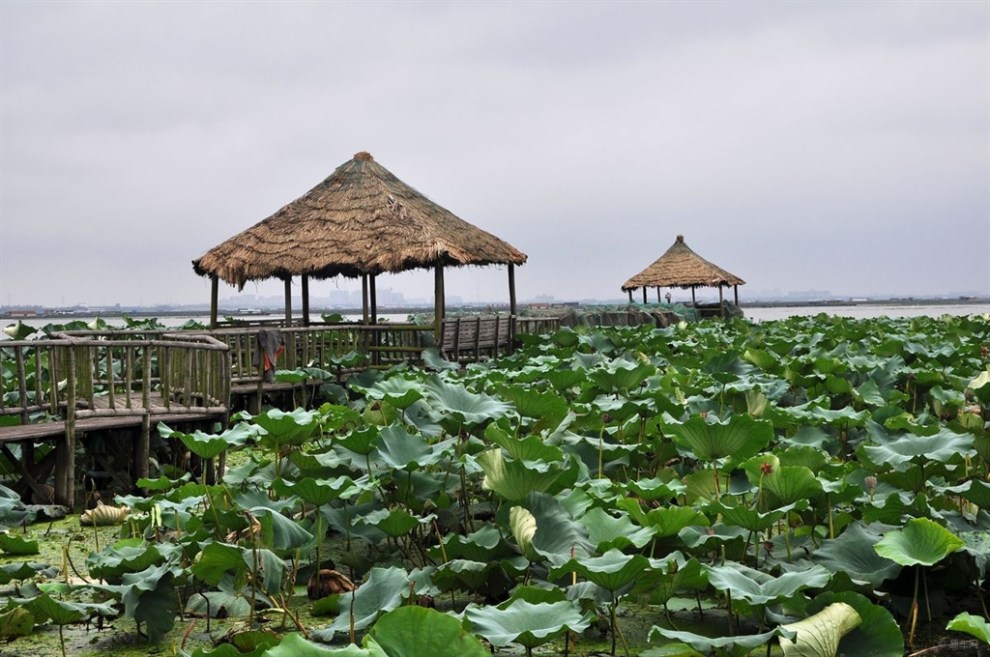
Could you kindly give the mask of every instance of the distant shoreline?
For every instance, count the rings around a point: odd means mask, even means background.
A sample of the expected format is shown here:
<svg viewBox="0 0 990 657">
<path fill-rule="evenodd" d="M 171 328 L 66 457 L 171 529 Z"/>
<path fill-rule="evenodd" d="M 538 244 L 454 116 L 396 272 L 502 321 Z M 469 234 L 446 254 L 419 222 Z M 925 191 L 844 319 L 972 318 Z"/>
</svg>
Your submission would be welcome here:
<svg viewBox="0 0 990 657">
<path fill-rule="evenodd" d="M 209 307 L 201 307 L 174 309 L 150 308 L 113 308 L 68 310 L 27 306 L 20 308 L 6 308 L 0 311 L 0 319 L 10 320 L 23 319 L 64 319 L 68 321 L 75 317 L 119 317 L 146 318 L 209 315 Z M 872 306 L 923 306 L 956 305 L 990 306 L 990 297 L 922 298 L 897 297 L 880 299 L 867 298 L 859 299 L 797 300 L 758 300 L 740 303 L 740 308 L 776 308 L 819 307 L 826 308 Z M 623 305 L 619 303 L 583 304 L 575 302 L 519 304 L 520 310 L 537 310 L 546 311 L 555 308 L 566 308 Z M 280 315 L 285 311 L 281 308 L 270 307 L 258 309 L 219 309 L 219 316 L 247 317 L 260 315 Z M 404 306 L 400 307 L 378 307 L 378 314 L 407 314 L 430 313 L 434 310 L 432 306 Z M 485 311 L 508 310 L 508 305 L 504 303 L 474 304 L 448 307 L 447 311 Z M 325 314 L 362 315 L 362 308 L 310 308 L 311 317 Z M 296 315 L 301 307 L 294 304 L 293 311 Z"/>
</svg>

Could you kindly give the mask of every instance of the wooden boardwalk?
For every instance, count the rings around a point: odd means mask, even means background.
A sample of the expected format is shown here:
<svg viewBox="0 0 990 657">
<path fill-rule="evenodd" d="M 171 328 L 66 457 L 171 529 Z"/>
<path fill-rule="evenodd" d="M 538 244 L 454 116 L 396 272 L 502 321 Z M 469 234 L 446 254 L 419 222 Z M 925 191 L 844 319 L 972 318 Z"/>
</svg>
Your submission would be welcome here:
<svg viewBox="0 0 990 657">
<path fill-rule="evenodd" d="M 73 507 L 79 478 L 75 461 L 78 440 L 118 433 L 126 433 L 131 455 L 125 473 L 111 472 L 121 483 L 149 475 L 149 438 L 161 421 L 174 428 L 227 425 L 232 407 L 259 413 L 264 398 L 283 394 L 294 405 L 312 398 L 325 379 L 311 378 L 295 383 L 271 380 L 267 375 L 260 331 L 273 331 L 278 349 L 270 358 L 278 370 L 312 369 L 330 373 L 339 384 L 349 373 L 369 367 L 384 368 L 405 362 L 421 362 L 423 350 L 433 345 L 432 328 L 411 324 L 341 325 L 279 327 L 248 325 L 201 332 L 153 331 L 76 331 L 60 333 L 45 339 L 0 342 L 0 378 L 0 452 L 15 470 L 20 490 L 45 498 L 53 476 L 54 501 Z M 453 317 L 445 320 L 440 351 L 445 358 L 457 362 L 473 361 L 511 353 L 517 318 L 501 317 Z M 35 460 L 36 445 L 54 444 L 48 455 Z M 545 319 L 534 325 L 547 329 Z"/>
</svg>

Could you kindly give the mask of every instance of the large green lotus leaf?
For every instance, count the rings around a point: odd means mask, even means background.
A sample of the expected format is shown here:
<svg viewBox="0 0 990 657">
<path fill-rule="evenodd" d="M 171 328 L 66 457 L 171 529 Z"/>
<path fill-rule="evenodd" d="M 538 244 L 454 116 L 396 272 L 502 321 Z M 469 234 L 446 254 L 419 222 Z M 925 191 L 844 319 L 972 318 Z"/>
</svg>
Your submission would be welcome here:
<svg viewBox="0 0 990 657">
<path fill-rule="evenodd" d="M 2 330 L 11 340 L 23 340 L 32 334 L 38 331 L 38 329 L 28 325 L 19 320 L 17 322 L 8 325 Z"/>
<path fill-rule="evenodd" d="M 550 370 L 546 375 L 546 379 L 557 391 L 567 391 L 587 381 L 586 372 L 581 369 L 563 369 Z"/>
<path fill-rule="evenodd" d="M 508 501 L 519 501 L 531 493 L 547 491 L 568 472 L 560 463 L 528 462 L 516 460 L 505 460 L 501 448 L 485 451 L 476 458 L 485 474 L 482 486 L 492 491 Z M 577 464 L 572 462 L 570 470 L 576 469 Z"/>
<path fill-rule="evenodd" d="M 311 477 L 305 477 L 294 482 L 279 478 L 273 482 L 272 487 L 278 494 L 288 497 L 295 494 L 306 503 L 321 506 L 341 497 L 347 498 L 347 494 L 356 490 L 354 481 L 349 476 L 340 476 L 333 479 L 318 479 Z"/>
<path fill-rule="evenodd" d="M 726 422 L 720 422 L 712 416 L 703 417 L 695 415 L 684 423 L 668 422 L 663 425 L 664 430 L 671 435 L 678 445 L 687 449 L 697 458 L 704 461 L 714 461 L 731 456 L 735 462 L 740 462 L 754 455 L 767 446 L 773 438 L 773 426 L 767 421 L 754 419 L 747 415 L 734 415 Z"/>
<path fill-rule="evenodd" d="M 97 553 L 90 553 L 86 560 L 88 569 L 93 576 L 113 583 L 119 581 L 123 574 L 129 572 L 140 572 L 151 566 L 160 564 L 164 559 L 163 555 L 158 545 L 146 541 L 142 538 L 138 537 L 121 540 Z"/>
<path fill-rule="evenodd" d="M 708 585 L 707 573 L 696 558 L 685 559 L 679 552 L 675 552 L 668 559 L 666 568 L 658 568 L 647 571 L 636 585 L 635 592 L 645 594 L 652 604 L 665 604 L 681 590 L 688 589 L 699 591 L 705 589 Z"/>
<path fill-rule="evenodd" d="M 442 564 L 432 573 L 431 582 L 442 592 L 460 589 L 473 593 L 490 593 L 493 588 L 498 588 L 500 593 L 511 587 L 515 583 L 507 577 L 499 561 L 488 560 L 483 562 L 460 559 L 453 559 Z"/>
<path fill-rule="evenodd" d="M 235 592 L 229 587 L 224 586 L 223 590 L 215 590 L 197 591 L 186 600 L 185 614 L 194 614 L 214 618 L 245 618 L 250 615 L 251 603 L 244 595 L 244 591 Z M 263 652 L 263 649 L 257 653 Z"/>
<path fill-rule="evenodd" d="M 772 526 L 792 508 L 793 504 L 789 505 L 785 508 L 775 509 L 765 513 L 745 505 L 729 506 L 719 503 L 712 503 L 703 508 L 709 517 L 721 516 L 722 521 L 727 525 L 740 527 L 750 531 L 763 531 Z"/>
<path fill-rule="evenodd" d="M 181 432 L 173 430 L 163 423 L 159 423 L 157 430 L 163 438 L 175 437 L 180 439 L 183 444 L 194 454 L 204 459 L 214 458 L 233 445 L 222 435 L 208 434 L 198 430 L 191 434 Z"/>
<path fill-rule="evenodd" d="M 664 481 L 659 478 L 654 477 L 649 479 L 642 479 L 630 481 L 625 484 L 629 491 L 648 502 L 664 498 L 673 498 L 685 492 L 686 486 L 678 480 L 674 479 L 668 481 Z"/>
<path fill-rule="evenodd" d="M 633 516 L 642 526 L 651 529 L 658 538 L 676 536 L 684 528 L 690 526 L 706 526 L 710 524 L 708 517 L 700 511 L 691 507 L 681 506 L 662 506 L 647 512 L 640 517 Z M 628 510 L 631 506 L 628 502 L 620 501 L 619 506 Z"/>
<path fill-rule="evenodd" d="M 953 552 L 963 547 L 965 542 L 947 529 L 927 518 L 914 518 L 906 523 L 902 529 L 887 532 L 875 546 L 876 553 L 904 566 L 917 565 L 931 566 L 940 561 Z"/>
<path fill-rule="evenodd" d="M 363 630 L 376 621 L 381 615 L 399 607 L 409 591 L 410 585 L 408 573 L 400 568 L 392 567 L 387 569 L 376 567 L 371 569 L 365 582 L 354 591 L 340 596 L 339 603 L 340 614 L 330 625 L 323 629 L 313 632 L 313 637 L 321 641 L 330 642 L 336 633 L 349 631 L 351 624 L 351 614 L 353 613 L 355 630 Z"/>
<path fill-rule="evenodd" d="M 965 544 L 962 550 L 972 557 L 981 577 L 985 577 L 987 573 L 990 562 L 990 532 L 982 530 L 975 531 L 965 531 L 958 534 Z"/>
<path fill-rule="evenodd" d="M 845 603 L 854 608 L 862 620 L 861 624 L 840 640 L 836 657 L 903 657 L 905 652 L 903 636 L 895 620 L 886 609 L 873 603 L 863 595 L 850 591 L 838 593 L 828 591 L 818 595 L 809 603 L 806 613 L 814 613 L 834 603 L 840 602 Z"/>
<path fill-rule="evenodd" d="M 385 653 L 381 652 L 379 648 L 362 648 L 352 644 L 342 648 L 330 649 L 307 640 L 298 633 L 292 633 L 284 637 L 278 645 L 267 649 L 261 657 L 385 657 Z"/>
<path fill-rule="evenodd" d="M 671 630 L 654 625 L 649 632 L 648 640 L 652 642 L 654 634 L 659 634 L 666 638 L 681 642 L 690 646 L 694 649 L 711 655 L 715 650 L 734 649 L 742 650 L 746 652 L 735 651 L 725 654 L 749 654 L 750 650 L 765 645 L 773 638 L 779 635 L 779 631 L 775 629 L 761 634 L 753 635 L 712 637 L 695 634 L 691 632 Z"/>
<path fill-rule="evenodd" d="M 873 407 L 881 407 L 885 405 L 886 401 L 883 396 L 877 383 L 872 378 L 852 390 L 852 396 L 855 401 L 866 406 Z"/>
<path fill-rule="evenodd" d="M 15 638 L 28 635 L 32 632 L 35 622 L 33 614 L 28 610 L 21 606 L 16 606 L 0 614 L 0 640 L 8 642 Z"/>
<path fill-rule="evenodd" d="M 538 420 L 537 426 L 550 428 L 555 427 L 562 421 L 569 411 L 568 401 L 552 391 L 541 391 L 528 386 L 514 385 L 505 385 L 497 388 L 497 392 L 500 397 L 513 405 L 520 416 Z"/>
<path fill-rule="evenodd" d="M 381 459 L 392 468 L 403 470 L 414 470 L 422 466 L 432 465 L 445 457 L 445 447 L 449 444 L 430 445 L 422 435 L 408 433 L 400 425 L 392 425 L 382 430 L 378 448 Z"/>
<path fill-rule="evenodd" d="M 578 521 L 587 528 L 590 541 L 596 546 L 597 551 L 604 552 L 611 548 L 624 549 L 631 546 L 638 548 L 644 547 L 654 536 L 653 528 L 643 527 L 637 527 L 629 518 L 628 514 L 622 514 L 616 518 L 598 507 L 594 507 Z"/>
<path fill-rule="evenodd" d="M 314 537 L 311 533 L 289 518 L 276 511 L 266 507 L 253 507 L 249 510 L 254 514 L 262 528 L 263 542 L 265 546 L 280 550 L 294 550 L 305 546 L 312 542 Z"/>
<path fill-rule="evenodd" d="M 45 592 L 36 597 L 20 602 L 20 607 L 30 612 L 34 618 L 34 622 L 40 624 L 50 621 L 57 625 L 67 625 L 78 622 L 93 615 L 95 610 L 93 605 L 88 605 L 76 602 L 71 602 L 54 599 Z"/>
<path fill-rule="evenodd" d="M 563 461 L 564 456 L 563 451 L 557 446 L 548 444 L 539 436 L 535 435 L 519 438 L 511 435 L 498 424 L 492 423 L 485 429 L 485 439 L 501 447 L 514 459 L 522 461 L 542 461 L 550 463 Z"/>
<path fill-rule="evenodd" d="M 705 527 L 694 525 L 683 528 L 677 535 L 685 546 L 694 550 L 707 550 L 737 542 L 742 543 L 748 539 L 750 531 L 738 526 L 728 526 L 722 523 L 716 523 L 709 527 Z"/>
<path fill-rule="evenodd" d="M 838 602 L 829 605 L 817 613 L 802 620 L 781 626 L 783 630 L 792 632 L 797 636 L 792 640 L 782 635 L 779 640 L 784 657 L 835 657 L 841 638 L 847 634 L 862 623 L 862 619 L 853 607 L 846 603 Z"/>
<path fill-rule="evenodd" d="M 24 538 L 19 536 L 6 533 L 0 533 L 0 548 L 5 554 L 22 556 L 35 554 L 39 554 L 39 546 L 38 541 Z"/>
<path fill-rule="evenodd" d="M 356 429 L 345 436 L 339 436 L 334 439 L 335 444 L 339 445 L 350 451 L 363 456 L 369 455 L 376 449 L 380 436 L 380 429 L 375 426 L 368 426 Z"/>
<path fill-rule="evenodd" d="M 432 375 L 427 381 L 426 388 L 432 406 L 454 422 L 440 422 L 451 425 L 447 430 L 458 428 L 462 425 L 478 425 L 507 415 L 511 409 L 510 405 L 486 394 L 469 392 L 463 384 L 446 382 L 436 375 Z"/>
<path fill-rule="evenodd" d="M 385 657 L 490 657 L 490 653 L 476 636 L 465 630 L 456 618 L 438 611 L 417 606 L 406 606 L 387 613 L 376 623 L 364 640 L 364 647 L 380 649 Z"/>
<path fill-rule="evenodd" d="M 621 392 L 626 393 L 642 384 L 647 378 L 656 373 L 656 367 L 646 362 L 635 362 L 620 358 L 608 364 L 607 368 L 596 369 L 589 373 L 589 379 L 596 384 L 600 392 L 607 393 Z"/>
<path fill-rule="evenodd" d="M 197 557 L 190 570 L 196 578 L 212 586 L 217 586 L 227 573 L 234 573 L 236 582 L 243 582 L 248 569 L 241 547 L 220 543 L 208 543 Z"/>
<path fill-rule="evenodd" d="M 533 546 L 533 540 L 535 536 L 537 528 L 537 522 L 535 516 L 526 508 L 519 506 L 512 506 L 509 511 L 509 525 L 512 535 L 520 549 L 530 559 L 537 559 L 537 554 Z"/>
<path fill-rule="evenodd" d="M 539 646 L 568 631 L 582 633 L 590 624 L 590 614 L 582 613 L 572 602 L 566 601 L 532 604 L 520 598 L 504 608 L 469 605 L 464 612 L 465 617 L 471 624 L 471 629 L 497 647 L 502 647 L 514 642 L 530 649 Z"/>
<path fill-rule="evenodd" d="M 978 375 L 967 384 L 967 389 L 972 390 L 975 397 L 985 406 L 990 404 L 990 370 L 985 370 Z"/>
<path fill-rule="evenodd" d="M 615 548 L 598 557 L 588 557 L 572 559 L 550 571 L 550 579 L 555 579 L 571 573 L 577 573 L 579 577 L 588 580 L 614 594 L 624 588 L 634 583 L 642 574 L 646 570 L 651 567 L 649 559 L 640 554 L 626 555 Z"/>
<path fill-rule="evenodd" d="M 983 618 L 967 612 L 963 612 L 956 615 L 948 624 L 945 629 L 949 630 L 963 632 L 975 637 L 985 643 L 990 645 L 990 624 Z"/>
<path fill-rule="evenodd" d="M 309 411 L 302 408 L 298 408 L 290 412 L 285 412 L 274 408 L 252 418 L 254 423 L 263 429 L 266 435 L 261 438 L 262 444 L 270 448 L 275 448 L 286 445 L 301 445 L 320 433 L 321 427 L 321 414 L 318 410 Z"/>
<path fill-rule="evenodd" d="M 564 563 L 574 555 L 584 556 L 590 553 L 591 547 L 584 526 L 574 520 L 557 499 L 544 493 L 532 493 L 523 501 L 523 505 L 535 517 L 537 527 L 532 539 L 534 551 L 554 564 Z"/>
<path fill-rule="evenodd" d="M 392 376 L 384 380 L 379 381 L 368 387 L 353 385 L 353 389 L 364 393 L 365 397 L 370 399 L 383 400 L 399 410 L 407 408 L 417 401 L 424 398 L 425 392 L 421 382 L 397 376 Z"/>
<path fill-rule="evenodd" d="M 376 527 L 388 536 L 395 537 L 405 536 L 416 527 L 422 525 L 429 525 L 436 516 L 432 514 L 422 517 L 413 515 L 401 508 L 381 509 L 369 512 L 357 519 L 356 523 Z"/>
<path fill-rule="evenodd" d="M 179 599 L 173 584 L 174 577 L 170 566 L 164 565 L 150 567 L 138 573 L 128 573 L 123 575 L 121 584 L 122 596 L 126 617 L 134 620 L 138 626 L 144 625 L 148 639 L 153 642 L 157 642 L 172 629 L 179 611 Z"/>
<path fill-rule="evenodd" d="M 443 537 L 444 551 L 448 559 L 458 558 L 477 561 L 482 561 L 510 556 L 512 552 L 508 544 L 494 525 L 489 523 L 483 525 L 476 531 L 466 535 L 452 534 Z M 442 553 L 435 548 L 431 553 L 434 558 L 442 559 Z"/>
<path fill-rule="evenodd" d="M 875 589 L 879 588 L 884 580 L 896 577 L 902 568 L 899 564 L 878 554 L 873 546 L 881 539 L 882 526 L 866 525 L 860 522 L 854 522 L 846 527 L 844 531 L 837 538 L 824 540 L 821 546 L 812 555 L 814 562 L 824 566 L 833 573 L 846 573 L 855 582 L 867 582 Z"/>
<path fill-rule="evenodd" d="M 738 563 L 726 563 L 725 565 L 708 567 L 708 576 L 710 584 L 720 590 L 731 591 L 733 598 L 744 600 L 755 605 L 759 605 L 786 600 L 800 591 L 809 588 L 822 588 L 830 581 L 831 573 L 822 566 L 817 565 L 805 570 L 787 572 L 778 577 L 753 569 Z"/>
<path fill-rule="evenodd" d="M 902 437 L 884 445 L 867 445 L 863 448 L 870 462 L 880 465 L 888 465 L 899 470 L 905 469 L 909 463 L 917 459 L 928 461 L 949 462 L 953 460 L 961 460 L 964 456 L 975 455 L 973 448 L 974 438 L 972 434 L 958 434 L 946 428 L 931 436 L 921 436 L 911 435 Z"/>
</svg>

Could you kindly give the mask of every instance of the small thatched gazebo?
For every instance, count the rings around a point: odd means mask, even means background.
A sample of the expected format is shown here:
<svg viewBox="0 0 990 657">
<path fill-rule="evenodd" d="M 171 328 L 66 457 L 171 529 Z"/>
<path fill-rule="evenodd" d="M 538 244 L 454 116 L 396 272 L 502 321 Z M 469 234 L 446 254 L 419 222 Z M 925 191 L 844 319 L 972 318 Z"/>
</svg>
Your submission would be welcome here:
<svg viewBox="0 0 990 657">
<path fill-rule="evenodd" d="M 514 266 L 526 263 L 527 256 L 513 246 L 452 214 L 394 176 L 365 152 L 359 152 L 313 189 L 262 221 L 214 247 L 192 263 L 196 274 L 211 277 L 211 327 L 217 324 L 218 284 L 219 278 L 241 290 L 247 281 L 277 278 L 285 282 L 285 324 L 291 324 L 291 281 L 294 276 L 301 276 L 303 323 L 309 323 L 309 278 L 325 279 L 340 276 L 362 279 L 364 319 L 377 322 L 375 277 L 382 272 L 395 273 L 418 268 L 435 270 L 435 327 L 439 338 L 444 311 L 443 269 L 448 266 L 507 264 L 511 315 L 516 315 Z"/>
<path fill-rule="evenodd" d="M 660 287 L 668 287 L 691 288 L 692 304 L 695 304 L 695 287 L 719 287 L 720 308 L 723 301 L 723 287 L 733 286 L 735 303 L 738 307 L 738 285 L 746 284 L 744 280 L 704 259 L 687 246 L 682 235 L 678 235 L 675 242 L 664 254 L 645 269 L 625 282 L 621 289 L 629 293 L 629 302 L 633 302 L 633 290 L 643 288 L 643 303 L 647 303 L 647 288 L 655 287 L 657 291 L 657 300 L 660 301 Z"/>
</svg>

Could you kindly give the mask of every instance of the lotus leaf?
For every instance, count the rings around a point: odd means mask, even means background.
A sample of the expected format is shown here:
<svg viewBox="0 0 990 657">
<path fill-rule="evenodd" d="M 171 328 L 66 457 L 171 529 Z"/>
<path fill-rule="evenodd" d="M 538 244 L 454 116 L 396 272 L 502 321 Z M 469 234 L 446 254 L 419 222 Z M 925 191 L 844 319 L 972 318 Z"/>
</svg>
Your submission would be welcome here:
<svg viewBox="0 0 990 657">
<path fill-rule="evenodd" d="M 721 566 L 709 566 L 707 570 L 710 584 L 720 590 L 731 591 L 734 599 L 741 599 L 755 605 L 762 605 L 773 602 L 779 602 L 790 598 L 800 591 L 809 588 L 822 588 L 828 584 L 831 574 L 824 567 L 817 565 L 806 570 L 788 572 L 776 577 L 738 563 L 728 563 Z"/>
<path fill-rule="evenodd" d="M 773 429 L 771 424 L 764 420 L 756 420 L 747 415 L 734 415 L 726 422 L 721 422 L 711 416 L 705 417 L 695 416 L 682 423 L 670 422 L 665 424 L 664 428 L 674 439 L 677 444 L 689 450 L 698 459 L 711 462 L 731 456 L 735 462 L 740 462 L 754 455 L 769 444 L 773 437 Z"/>
<path fill-rule="evenodd" d="M 639 554 L 627 555 L 616 549 L 612 549 L 599 557 L 588 557 L 572 559 L 555 568 L 550 570 L 550 577 L 554 579 L 573 572 L 579 576 L 599 586 L 615 595 L 623 589 L 632 585 L 651 565 L 649 559 Z"/>
<path fill-rule="evenodd" d="M 644 547 L 654 537 L 654 530 L 650 527 L 638 527 L 630 520 L 628 514 L 622 514 L 617 517 L 609 514 L 599 507 L 595 507 L 580 518 L 579 522 L 587 528 L 590 541 L 597 546 L 597 551 L 604 552 L 611 548 L 623 549 L 632 546 L 639 548 Z"/>
<path fill-rule="evenodd" d="M 847 573 L 854 582 L 866 582 L 874 588 L 879 588 L 883 581 L 897 576 L 901 569 L 899 564 L 878 554 L 874 546 L 880 539 L 884 526 L 866 525 L 860 522 L 853 522 L 837 538 L 823 541 L 821 547 L 813 553 L 813 561 L 824 566 L 833 573 Z"/>
<path fill-rule="evenodd" d="M 365 582 L 352 592 L 340 595 L 339 601 L 340 615 L 327 627 L 313 633 L 313 637 L 321 641 L 330 642 L 337 632 L 348 631 L 351 626 L 351 618 L 353 614 L 353 626 L 355 630 L 362 630 L 373 624 L 381 615 L 399 607 L 404 599 L 409 593 L 409 578 L 405 570 L 398 568 L 384 568 L 376 567 L 371 569 Z"/>
<path fill-rule="evenodd" d="M 917 565 L 931 566 L 965 545 L 963 540 L 929 518 L 916 518 L 909 521 L 900 529 L 887 532 L 874 548 L 878 554 L 904 566 Z"/>
<path fill-rule="evenodd" d="M 985 643 L 990 645 L 990 624 L 984 618 L 971 614 L 967 612 L 963 612 L 954 617 L 947 625 L 946 629 L 965 633 L 975 637 Z"/>
<path fill-rule="evenodd" d="M 385 614 L 370 631 L 364 642 L 365 648 L 380 650 L 383 657 L 490 657 L 490 653 L 477 638 L 467 632 L 455 618 L 430 609 L 408 605 Z"/>
<path fill-rule="evenodd" d="M 573 603 L 566 601 L 534 604 L 518 598 L 505 608 L 469 606 L 464 611 L 465 618 L 471 623 L 472 629 L 496 647 L 517 643 L 530 650 L 551 640 L 567 631 L 582 633 L 590 624 L 590 614 L 582 613 Z"/>
<path fill-rule="evenodd" d="M 837 653 L 840 639 L 862 623 L 862 619 L 853 607 L 843 602 L 831 604 L 812 616 L 799 621 L 781 626 L 783 630 L 791 631 L 797 636 L 792 640 L 784 636 L 779 637 L 779 641 L 785 657 L 834 657 Z"/>
<path fill-rule="evenodd" d="M 813 614 L 834 603 L 845 603 L 853 607 L 862 620 L 862 624 L 855 628 L 840 641 L 836 657 L 904 657 L 904 641 L 900 630 L 890 612 L 878 605 L 874 604 L 863 595 L 853 592 L 824 592 L 816 596 L 808 605 L 807 612 Z"/>
</svg>

